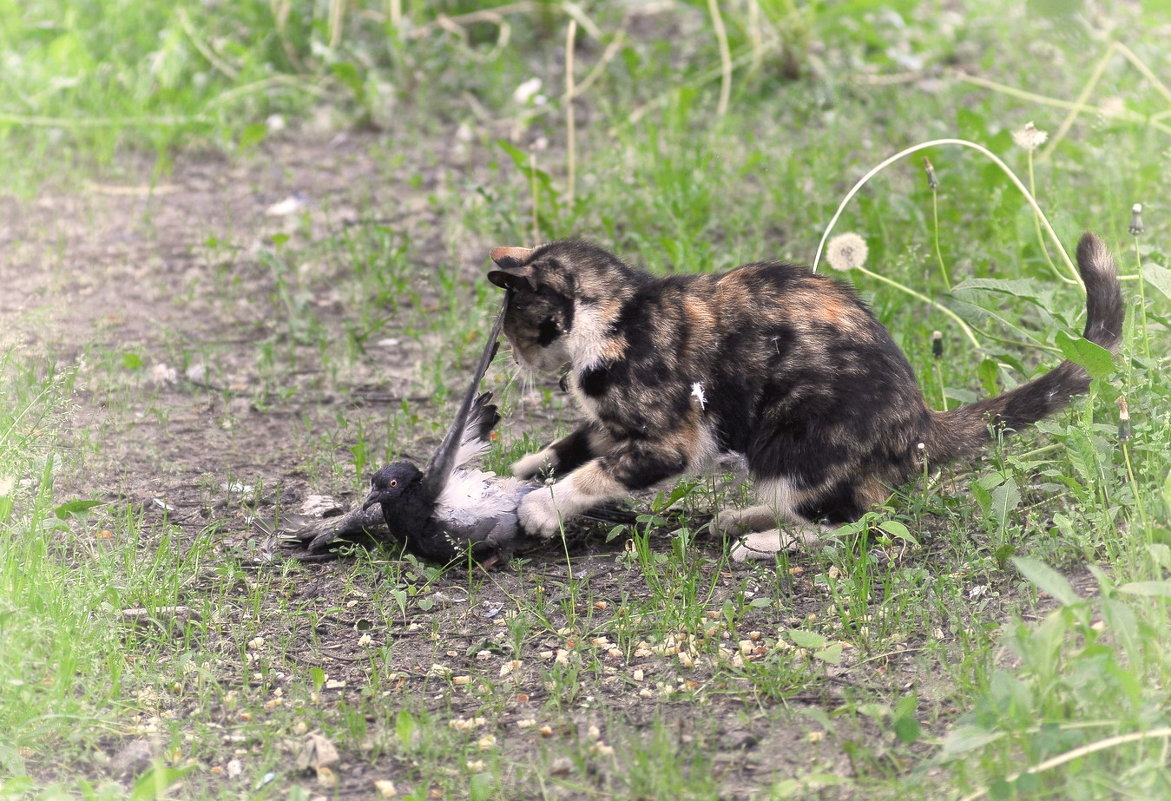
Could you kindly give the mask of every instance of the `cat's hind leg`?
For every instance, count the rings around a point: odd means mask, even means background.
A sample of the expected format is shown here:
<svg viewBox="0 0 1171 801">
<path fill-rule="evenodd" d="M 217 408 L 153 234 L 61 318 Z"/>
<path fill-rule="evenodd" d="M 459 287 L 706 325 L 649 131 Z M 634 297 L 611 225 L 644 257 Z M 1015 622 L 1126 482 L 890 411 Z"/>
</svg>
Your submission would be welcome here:
<svg viewBox="0 0 1171 801">
<path fill-rule="evenodd" d="M 761 504 L 745 508 L 726 508 L 718 510 L 715 514 L 710 524 L 710 530 L 726 537 L 733 537 L 766 530 L 778 526 L 778 513 L 770 506 Z"/>
<path fill-rule="evenodd" d="M 743 562 L 751 560 L 772 560 L 778 553 L 785 552 L 794 553 L 821 546 L 821 534 L 830 529 L 825 526 L 806 523 L 785 529 L 775 528 L 746 534 L 740 537 L 729 549 L 729 555 L 733 562 Z"/>
<path fill-rule="evenodd" d="M 730 547 L 730 555 L 733 561 L 741 562 L 752 559 L 770 559 L 782 551 L 794 552 L 820 543 L 819 535 L 826 527 L 813 524 L 797 512 L 796 507 L 805 501 L 807 493 L 798 490 L 791 480 L 781 477 L 756 481 L 756 494 L 760 504 L 742 509 L 725 509 L 718 512 L 710 525 L 713 531 L 738 540 Z"/>
<path fill-rule="evenodd" d="M 804 501 L 805 493 L 795 488 L 794 481 L 781 477 L 767 480 L 757 479 L 755 483 L 755 492 L 759 504 L 741 509 L 723 509 L 717 513 L 711 524 L 713 531 L 729 536 L 734 536 L 773 529 L 785 524 L 801 524 L 809 521 L 797 512 L 797 505 Z"/>
</svg>

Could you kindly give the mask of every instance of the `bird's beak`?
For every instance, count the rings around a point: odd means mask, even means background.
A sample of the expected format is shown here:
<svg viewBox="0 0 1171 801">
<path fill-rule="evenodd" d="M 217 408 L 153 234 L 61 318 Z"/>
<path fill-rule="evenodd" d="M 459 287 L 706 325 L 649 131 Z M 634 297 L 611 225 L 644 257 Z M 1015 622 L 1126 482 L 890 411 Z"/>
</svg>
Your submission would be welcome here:
<svg viewBox="0 0 1171 801">
<path fill-rule="evenodd" d="M 362 511 L 366 511 L 373 505 L 381 503 L 382 499 L 382 493 L 378 490 L 372 490 L 368 495 L 363 504 Z"/>
</svg>

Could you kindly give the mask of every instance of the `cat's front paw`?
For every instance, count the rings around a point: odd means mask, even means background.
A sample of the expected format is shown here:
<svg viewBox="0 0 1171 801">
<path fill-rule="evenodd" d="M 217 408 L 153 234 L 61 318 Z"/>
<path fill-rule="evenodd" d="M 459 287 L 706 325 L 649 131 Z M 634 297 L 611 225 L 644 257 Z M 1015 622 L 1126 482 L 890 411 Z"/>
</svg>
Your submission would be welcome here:
<svg viewBox="0 0 1171 801">
<path fill-rule="evenodd" d="M 555 456 L 548 448 L 525 456 L 513 463 L 510 468 L 513 475 L 518 478 L 528 480 L 551 471 L 555 465 Z"/>
<path fill-rule="evenodd" d="M 552 492 L 546 489 L 531 492 L 523 500 L 518 508 L 518 520 L 524 531 L 531 535 L 545 538 L 549 538 L 557 534 L 561 527 L 561 516 L 558 512 Z"/>
</svg>

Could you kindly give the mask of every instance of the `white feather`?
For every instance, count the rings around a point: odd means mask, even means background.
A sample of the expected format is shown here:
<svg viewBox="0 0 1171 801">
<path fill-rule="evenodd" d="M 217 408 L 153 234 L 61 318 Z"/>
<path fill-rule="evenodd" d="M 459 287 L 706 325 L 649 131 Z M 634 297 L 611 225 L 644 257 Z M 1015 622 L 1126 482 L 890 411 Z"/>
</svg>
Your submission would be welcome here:
<svg viewBox="0 0 1171 801">
<path fill-rule="evenodd" d="M 692 384 L 691 390 L 691 394 L 697 401 L 702 411 L 706 407 L 706 397 L 703 386 L 699 381 Z"/>
<path fill-rule="evenodd" d="M 471 461 L 483 455 L 489 449 L 489 443 L 473 435 L 462 441 L 457 451 L 454 463 L 456 467 L 465 465 Z"/>
<path fill-rule="evenodd" d="M 478 434 L 482 412 L 470 415 L 461 434 L 461 440 L 454 459 L 453 466 L 457 467 L 462 466 L 481 456 L 488 450 L 490 443 L 486 440 L 480 438 Z"/>
<path fill-rule="evenodd" d="M 455 470 L 436 502 L 438 517 L 463 519 L 469 522 L 497 515 L 501 512 L 515 510 L 522 490 L 529 485 L 516 478 L 498 478 L 494 472 L 474 470 Z"/>
</svg>

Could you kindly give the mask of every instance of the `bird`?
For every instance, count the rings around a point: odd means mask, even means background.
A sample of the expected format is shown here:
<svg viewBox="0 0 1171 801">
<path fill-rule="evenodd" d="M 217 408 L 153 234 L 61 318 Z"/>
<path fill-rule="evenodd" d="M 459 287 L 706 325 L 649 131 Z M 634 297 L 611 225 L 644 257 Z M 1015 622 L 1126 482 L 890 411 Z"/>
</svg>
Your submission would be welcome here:
<svg viewBox="0 0 1171 801">
<path fill-rule="evenodd" d="M 375 542 L 391 537 L 404 543 L 407 551 L 428 561 L 445 565 L 471 560 L 486 569 L 506 563 L 516 548 L 543 542 L 522 530 L 516 510 L 526 494 L 543 489 L 546 485 L 480 469 L 476 464 L 490 446 L 489 436 L 501 417 L 490 392 L 479 392 L 479 386 L 496 353 L 511 292 L 507 293 L 452 423 L 424 469 L 406 459 L 383 466 L 372 474 L 369 492 L 361 506 L 343 515 L 340 509 L 331 509 L 326 517 L 316 520 L 295 515 L 286 517 L 280 527 L 283 543 L 305 549 L 296 558 L 309 563 L 333 558 L 327 549 L 335 540 Z M 633 525 L 637 519 L 629 509 L 608 506 L 588 511 L 584 517 L 599 523 Z"/>
<path fill-rule="evenodd" d="M 316 520 L 299 515 L 286 516 L 279 526 L 261 525 L 267 534 L 278 528 L 284 545 L 304 548 L 296 558 L 307 563 L 333 558 L 327 549 L 334 541 L 377 542 L 389 537 L 404 542 L 407 551 L 428 561 L 446 565 L 469 559 L 487 569 L 507 562 L 517 547 L 542 542 L 523 531 L 516 512 L 523 497 L 545 485 L 480 469 L 474 464 L 489 448 L 489 436 L 501 417 L 490 392 L 479 393 L 479 386 L 496 353 L 511 292 L 505 298 L 452 424 L 424 469 L 406 459 L 382 467 L 372 474 L 369 493 L 360 507 L 343 514 L 340 509 L 330 509 L 327 516 Z M 586 519 L 613 524 L 633 524 L 636 516 L 628 510 L 608 507 L 587 512 Z"/>
<path fill-rule="evenodd" d="M 471 464 L 487 449 L 489 434 L 500 417 L 490 393 L 484 392 L 462 407 L 451 430 L 424 471 L 409 461 L 396 462 L 376 470 L 371 479 L 371 489 L 362 508 L 380 507 L 389 530 L 405 539 L 408 551 L 435 563 L 451 563 L 469 558 L 487 568 L 507 560 L 522 533 L 516 510 L 524 496 L 541 488 L 527 481 L 479 469 Z"/>
<path fill-rule="evenodd" d="M 522 498 L 540 486 L 511 476 L 498 476 L 473 464 L 489 449 L 489 436 L 501 417 L 490 392 L 479 393 L 479 386 L 496 353 L 509 297 L 505 298 L 452 423 L 424 469 L 406 459 L 389 464 L 372 473 L 369 493 L 360 507 L 346 514 L 314 521 L 297 518 L 292 522 L 302 525 L 282 536 L 287 544 L 304 546 L 307 553 L 301 561 L 319 561 L 334 540 L 379 540 L 388 535 L 405 543 L 407 551 L 431 562 L 447 564 L 469 558 L 487 568 L 508 559 L 518 538 L 524 537 L 519 528 L 516 511 Z"/>
</svg>

